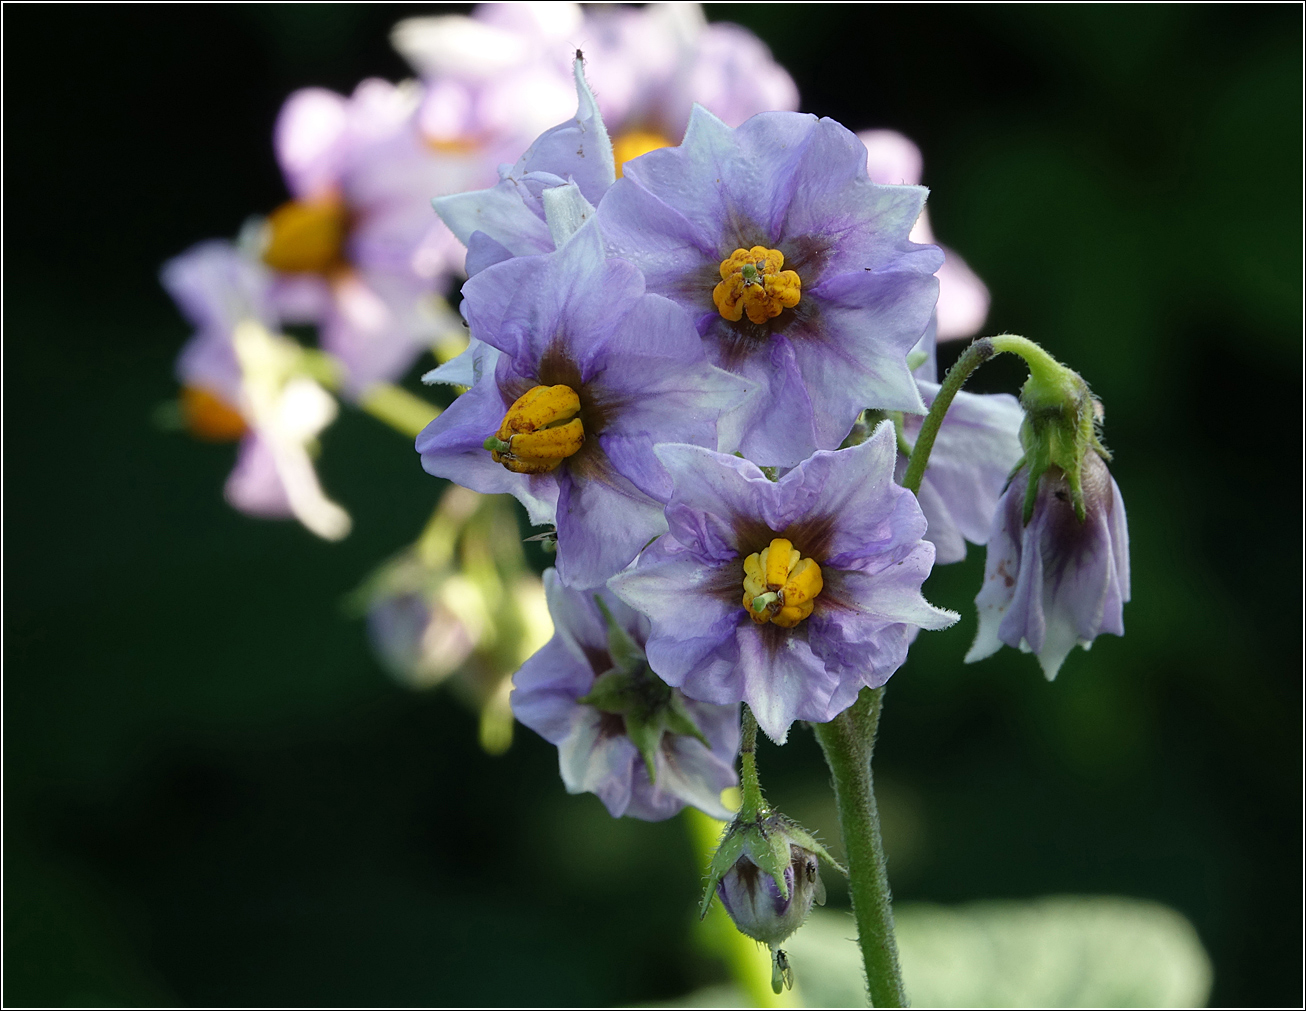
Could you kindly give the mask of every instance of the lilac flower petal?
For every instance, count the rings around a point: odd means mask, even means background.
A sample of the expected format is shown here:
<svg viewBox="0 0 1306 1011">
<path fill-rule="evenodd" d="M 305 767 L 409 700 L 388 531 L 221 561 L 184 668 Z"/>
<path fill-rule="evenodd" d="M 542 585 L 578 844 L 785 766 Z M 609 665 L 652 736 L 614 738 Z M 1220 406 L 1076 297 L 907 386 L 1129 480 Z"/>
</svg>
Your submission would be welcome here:
<svg viewBox="0 0 1306 1011">
<path fill-rule="evenodd" d="M 461 485 L 486 494 L 508 493 L 514 495 L 526 508 L 533 525 L 553 523 L 556 511 L 558 490 L 557 480 L 551 475 L 527 475 L 513 473 L 495 462 L 483 446 L 485 438 L 498 430 L 507 406 L 493 381 L 483 381 L 458 398 L 417 437 L 416 446 L 426 473 L 456 481 Z"/>
<path fill-rule="evenodd" d="M 423 374 L 421 378 L 423 383 L 430 385 L 439 383 L 471 387 L 480 382 L 483 377 L 495 375 L 501 351 L 473 337 L 464 351 L 449 361 Z"/>
<path fill-rule="evenodd" d="M 280 109 L 274 130 L 274 145 L 279 163 L 293 194 L 300 200 L 326 192 L 337 186 L 342 169 L 343 147 L 349 120 L 348 98 L 323 88 L 304 88 L 291 95 Z"/>
<path fill-rule="evenodd" d="M 596 205 L 615 180 L 615 167 L 611 143 L 597 104 L 585 80 L 580 59 L 576 60 L 573 68 L 579 108 L 573 118 L 543 133 L 523 156 L 518 166 L 522 174 L 542 170 L 572 179 L 592 204 Z"/>
<path fill-rule="evenodd" d="M 641 759 L 633 743 L 625 735 L 608 732 L 610 724 L 598 710 L 578 705 L 574 710 L 572 730 L 559 745 L 560 772 L 569 793 L 591 792 L 598 796 L 613 817 L 619 817 L 626 813 L 632 794 L 634 765 Z"/>
<path fill-rule="evenodd" d="M 582 374 L 588 380 L 586 363 L 601 347 L 645 290 L 639 271 L 626 261 L 606 259 L 596 225 L 592 220 L 562 249 L 549 256 L 516 257 L 482 271 L 464 285 L 465 311 L 474 334 L 517 360 L 539 362 L 554 343 L 563 337 L 570 357 L 581 366 Z"/>
<path fill-rule="evenodd" d="M 848 274 L 836 278 L 822 287 L 822 324 L 819 331 L 795 337 L 794 347 L 799 369 L 811 397 L 823 407 L 816 415 L 818 447 L 834 450 L 847 435 L 861 408 L 869 404 L 880 409 L 922 414 L 926 411 L 906 362 L 907 354 L 920 338 L 919 321 L 929 315 L 923 304 L 932 301 L 938 284 L 931 278 Z"/>
<path fill-rule="evenodd" d="M 727 820 L 732 816 L 720 800 L 721 791 L 738 782 L 733 762 L 712 751 L 694 738 L 682 735 L 666 737 L 656 759 L 657 783 L 649 783 L 646 768 L 637 769 L 634 776 L 635 786 L 627 814 L 649 820 L 661 820 L 678 812 L 687 803 L 718 819 Z"/>
<path fill-rule="evenodd" d="M 675 483 L 675 493 L 665 512 L 672 536 L 702 558 L 722 563 L 738 557 L 740 546 L 732 523 L 734 518 L 762 514 L 763 520 L 777 530 L 785 527 L 763 490 L 772 484 L 758 467 L 747 460 L 716 454 L 697 446 L 668 444 L 655 447 L 655 452 Z"/>
<path fill-rule="evenodd" d="M 464 269 L 468 277 L 474 276 L 486 268 L 510 258 L 514 255 L 508 248 L 490 237 L 483 231 L 477 230 L 472 233 L 468 241 Z"/>
<path fill-rule="evenodd" d="M 527 660 L 513 676 L 512 710 L 516 719 L 555 745 L 561 743 L 574 729 L 576 699 L 587 693 L 593 685 L 594 676 L 583 653 L 573 639 L 560 635 L 553 638 Z"/>
<path fill-rule="evenodd" d="M 559 495 L 557 503 L 558 569 L 560 578 L 566 585 L 582 588 L 598 586 L 628 565 L 647 543 L 666 529 L 661 506 L 608 466 L 601 471 L 587 473 L 579 481 L 568 469 L 558 479 Z"/>
<path fill-rule="evenodd" d="M 838 711 L 830 711 L 830 698 L 839 680 L 815 654 L 802 636 L 785 634 L 771 626 L 754 626 L 751 621 L 740 625 L 736 632 L 740 676 L 743 682 L 743 699 L 754 713 L 762 730 L 777 744 L 785 744 L 790 725 L 797 719 L 826 722 L 834 717 Z M 685 692 L 694 698 L 699 687 L 698 678 L 686 679 Z"/>
<path fill-rule="evenodd" d="M 741 376 L 757 393 L 741 406 L 737 423 L 740 433 L 740 450 L 748 457 L 768 466 L 794 466 L 823 445 L 815 421 L 812 399 L 793 343 L 781 335 L 771 340 L 769 348 L 733 363 L 731 370 Z M 833 441 L 835 446 L 846 435 L 861 408 L 849 420 L 845 432 Z M 722 356 L 714 354 L 719 366 L 727 363 Z"/>
<path fill-rule="evenodd" d="M 288 518 L 294 514 L 272 450 L 268 442 L 256 434 L 249 434 L 241 442 L 236 463 L 225 484 L 224 495 L 231 506 L 250 515 L 268 518 Z"/>
<path fill-rule="evenodd" d="M 672 687 L 682 687 L 688 674 L 721 648 L 723 640 L 733 638 L 733 629 L 747 619 L 738 600 L 724 597 L 719 589 L 735 578 L 742 587 L 742 562 L 711 568 L 687 552 L 679 557 L 653 565 L 642 565 L 613 577 L 607 585 L 616 597 L 649 618 L 650 628 L 647 650 L 650 667 Z M 742 696 L 730 691 L 690 695 L 702 701 L 722 704 L 738 701 Z M 740 682 L 729 649 L 721 655 L 723 677 L 735 679 L 732 688 Z"/>
<path fill-rule="evenodd" d="M 938 339 L 942 341 L 970 337 L 979 332 L 987 318 L 990 302 L 989 291 L 983 282 L 959 255 L 943 246 L 945 259 L 937 274 L 939 280 L 938 321 Z"/>
<path fill-rule="evenodd" d="M 472 233 L 480 232 L 517 256 L 534 255 L 551 251 L 553 244 L 547 224 L 523 202 L 521 181 L 506 179 L 488 189 L 436 197 L 432 202 L 436 212 L 455 235 L 469 246 Z"/>
</svg>

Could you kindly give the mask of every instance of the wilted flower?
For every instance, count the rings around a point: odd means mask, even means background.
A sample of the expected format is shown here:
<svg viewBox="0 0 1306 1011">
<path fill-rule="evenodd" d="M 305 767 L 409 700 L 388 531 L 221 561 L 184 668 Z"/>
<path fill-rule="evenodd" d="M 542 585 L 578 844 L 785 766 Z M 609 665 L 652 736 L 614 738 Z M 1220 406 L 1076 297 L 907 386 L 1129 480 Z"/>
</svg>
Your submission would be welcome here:
<svg viewBox="0 0 1306 1011">
<path fill-rule="evenodd" d="M 332 540 L 346 536 L 351 525 L 347 513 L 323 494 L 310 458 L 318 434 L 336 417 L 336 402 L 312 376 L 311 354 L 274 331 L 279 324 L 270 293 L 271 281 L 268 270 L 230 242 L 204 242 L 164 265 L 160 280 L 197 331 L 178 357 L 177 372 L 183 387 L 181 402 L 183 419 L 189 429 L 205 439 L 241 441 L 236 465 L 226 483 L 225 496 L 233 507 L 257 516 L 296 518 L 317 535 Z"/>
<path fill-rule="evenodd" d="M 655 672 L 691 697 L 720 704 L 746 701 L 771 739 L 783 743 L 794 719 L 826 723 L 854 702 L 862 686 L 881 687 L 904 660 L 912 630 L 946 628 L 957 616 L 926 603 L 919 590 L 934 561 L 934 546 L 921 539 L 927 526 L 914 497 L 891 481 L 896 453 L 893 425 L 885 423 L 864 444 L 836 452 L 820 451 L 774 483 L 752 462 L 691 446 L 662 445 L 656 449 L 675 486 L 665 513 L 671 530 L 641 557 L 638 567 L 609 581 L 614 593 L 652 620 L 647 654 Z"/>
<path fill-rule="evenodd" d="M 867 151 L 854 135 L 832 120 L 785 112 L 764 113 L 733 129 L 701 108 L 695 109 L 682 146 L 652 152 L 632 162 L 604 199 L 597 215 L 610 250 L 640 267 L 650 290 L 677 301 L 695 320 L 710 360 L 762 389 L 745 416 L 741 449 L 749 458 L 768 465 L 795 465 L 818 449 L 834 449 L 845 439 L 863 407 L 924 413 L 906 358 L 930 325 L 938 288 L 934 275 L 943 259 L 937 249 L 908 240 L 927 195 L 921 186 L 877 186 L 867 175 Z"/>
<path fill-rule="evenodd" d="M 514 258 L 480 272 L 464 286 L 464 310 L 474 337 L 500 351 L 496 365 L 421 434 L 416 442 L 426 471 L 480 491 L 513 493 L 526 505 L 533 523 L 557 522 L 559 576 L 571 586 L 596 586 L 629 563 L 646 543 L 665 529 L 661 505 L 671 489 L 651 447 L 664 440 L 717 446 L 717 420 L 740 400 L 745 390 L 740 380 L 708 365 L 691 322 L 674 302 L 645 292 L 641 275 L 629 262 L 606 258 L 592 218 L 553 254 Z"/>
<path fill-rule="evenodd" d="M 1009 351 L 1023 355 L 1031 371 L 1020 395 L 1026 415 L 1020 434 L 1025 456 L 999 504 L 989 541 L 984 584 L 976 599 L 980 630 L 965 660 L 974 661 L 992 654 L 1004 643 L 1036 654 L 1047 678 L 1052 680 L 1076 642 L 1087 649 L 1099 633 L 1123 634 L 1122 610 L 1130 595 L 1127 521 L 1122 496 L 1104 461 L 1110 457 L 1098 436 L 1103 410 L 1081 377 L 1022 336 L 1001 335 L 983 340 L 995 352 Z"/>
<path fill-rule="evenodd" d="M 974 643 L 965 658 L 968 663 L 985 658 L 1005 644 L 1035 653 L 1047 678 L 1051 681 L 1076 643 L 1087 649 L 1099 633 L 1123 634 L 1122 605 L 1130 599 L 1128 531 L 1124 504 L 1118 486 L 1098 453 L 1086 454 L 1080 478 L 1085 515 L 1082 521 L 1076 516 L 1070 485 L 1060 467 L 1050 466 L 1039 479 L 1032 515 L 1027 523 L 1022 518 L 1030 472 L 1023 467 L 1007 488 L 999 504 L 988 543 L 984 584 L 976 600 L 980 626 Z"/>
<path fill-rule="evenodd" d="M 615 818 L 624 814 L 651 821 L 668 818 L 689 803 L 715 817 L 730 817 L 720 799 L 721 791 L 737 783 L 733 761 L 739 745 L 739 707 L 690 701 L 650 672 L 643 651 L 649 622 L 604 591 L 597 595 L 564 587 L 552 569 L 544 574 L 549 606 L 556 630 L 553 639 L 525 663 L 515 677 L 511 705 L 518 719 L 558 746 L 561 774 L 569 793 L 595 792 Z"/>
<path fill-rule="evenodd" d="M 344 364 L 344 389 L 351 397 L 363 396 L 371 383 L 398 378 L 441 333 L 459 324 L 440 296 L 462 261 L 462 247 L 429 210 L 430 196 L 481 184 L 484 175 L 480 165 L 464 156 L 437 151 L 425 144 L 416 126 L 417 89 L 369 78 L 349 98 L 321 88 L 306 88 L 291 95 L 279 114 L 275 130 L 276 153 L 293 198 L 267 216 L 261 258 L 277 272 L 273 295 L 283 318 L 290 322 L 318 324 L 321 344 Z"/>
</svg>

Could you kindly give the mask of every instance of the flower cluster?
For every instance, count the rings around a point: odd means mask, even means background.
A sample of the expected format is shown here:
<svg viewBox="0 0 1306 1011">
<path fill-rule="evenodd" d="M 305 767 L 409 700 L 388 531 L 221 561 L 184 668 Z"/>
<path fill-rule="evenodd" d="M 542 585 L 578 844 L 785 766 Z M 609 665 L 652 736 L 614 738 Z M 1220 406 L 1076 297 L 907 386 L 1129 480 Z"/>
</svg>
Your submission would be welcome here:
<svg viewBox="0 0 1306 1011">
<path fill-rule="evenodd" d="M 733 25 L 708 25 L 696 4 L 582 11 L 576 4 L 491 4 L 465 16 L 408 19 L 392 39 L 422 77 L 400 85 L 368 79 L 347 97 L 316 88 L 291 95 L 276 122 L 275 149 L 291 198 L 230 242 L 205 242 L 166 265 L 162 280 L 197 330 L 179 359 L 179 419 L 199 437 L 243 441 L 226 493 L 233 506 L 258 515 L 291 515 L 324 539 L 344 537 L 351 520 L 320 488 L 311 460 L 340 397 L 414 436 L 424 471 L 451 482 L 419 541 L 380 568 L 356 595 L 385 666 L 412 687 L 449 680 L 481 714 L 484 748 L 507 748 L 514 716 L 556 746 L 566 789 L 596 794 L 612 815 L 663 820 L 688 805 L 727 819 L 726 790 L 740 783 L 742 803 L 709 870 L 709 887 L 744 933 L 771 946 L 776 992 L 791 976 L 781 944 L 822 898 L 816 838 L 764 802 L 753 757 L 758 728 L 782 745 L 796 721 L 812 722 L 829 759 L 836 734 L 866 716 L 921 630 L 945 629 L 959 619 L 921 594 L 933 564 L 961 561 L 969 543 L 989 545 L 972 661 L 1009 645 L 1035 654 L 1050 680 L 1074 646 L 1122 629 L 1130 589 L 1126 512 L 1100 437 L 1101 407 L 1081 378 L 1024 337 L 976 339 L 939 382 L 937 341 L 974 335 L 988 314 L 988 290 L 960 258 L 933 244 L 917 148 L 889 130 L 856 135 L 831 119 L 797 113 L 794 84 L 755 37 Z M 969 371 L 1000 352 L 1018 353 L 1031 368 L 1020 398 L 960 392 Z M 442 363 L 422 378 L 457 388 L 444 412 L 392 385 L 429 349 Z M 509 494 L 545 532 L 557 562 L 541 579 L 528 570 Z M 312 324 L 321 348 L 308 350 L 280 331 Z M 465 275 L 457 314 L 442 298 Z M 866 770 L 874 724 L 856 754 Z"/>
<path fill-rule="evenodd" d="M 934 562 L 963 558 L 966 541 L 985 543 L 1022 453 L 1023 409 L 1012 396 L 947 393 L 939 405 L 953 411 L 929 432 L 934 465 L 912 493 L 900 485 L 925 414 L 941 395 L 932 364 L 942 253 L 918 241 L 926 191 L 917 185 L 876 183 L 867 166 L 875 159 L 858 138 L 831 120 L 788 112 L 761 112 L 736 127 L 695 106 L 681 145 L 654 148 L 620 166 L 604 116 L 576 59 L 576 115 L 545 131 L 492 187 L 435 200 L 436 209 L 469 250 L 461 311 L 472 333 L 469 350 L 425 378 L 469 388 L 416 441 L 425 470 L 480 492 L 514 494 L 536 524 L 554 524 L 558 554 L 548 594 L 556 635 L 519 673 L 513 704 L 518 717 L 558 744 L 567 788 L 597 792 L 613 812 L 661 818 L 687 802 L 714 811 L 724 737 L 710 730 L 732 706 L 745 702 L 766 734 L 782 744 L 795 720 L 827 723 L 899 669 L 918 630 L 947 628 L 958 616 L 928 604 L 920 589 Z M 600 613 L 631 642 L 624 661 L 605 645 Z M 1011 539 L 999 525 L 993 559 Z M 1037 631 L 1016 639 L 1042 650 Z"/>
</svg>

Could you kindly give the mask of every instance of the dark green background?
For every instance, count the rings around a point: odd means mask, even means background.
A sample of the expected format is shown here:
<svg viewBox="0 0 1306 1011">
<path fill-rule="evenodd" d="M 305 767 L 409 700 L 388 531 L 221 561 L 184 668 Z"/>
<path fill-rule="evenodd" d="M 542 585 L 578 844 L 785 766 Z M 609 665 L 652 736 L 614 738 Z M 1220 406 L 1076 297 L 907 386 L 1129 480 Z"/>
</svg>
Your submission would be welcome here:
<svg viewBox="0 0 1306 1011">
<path fill-rule="evenodd" d="M 9 1004 L 607 1004 L 666 998 L 721 978 L 721 967 L 694 949 L 690 929 L 698 876 L 682 825 L 611 821 L 594 798 L 564 795 L 553 749 L 525 730 L 503 759 L 477 751 L 473 719 L 443 694 L 411 694 L 389 683 L 339 603 L 376 562 L 414 537 L 437 492 L 407 444 L 367 417 L 347 413 L 325 436 L 324 485 L 353 511 L 356 533 L 332 547 L 290 523 L 255 522 L 228 509 L 219 495 L 233 452 L 154 429 L 150 413 L 174 393 L 171 364 L 188 330 L 155 281 L 160 261 L 285 198 L 268 142 L 278 104 L 293 87 L 405 74 L 385 40 L 389 24 L 418 7 L 5 7 L 4 479 L 5 1001 Z M 805 110 L 909 133 L 924 149 L 934 228 L 992 287 L 991 328 L 1029 335 L 1084 373 L 1106 405 L 1106 433 L 1130 515 L 1134 580 L 1125 638 L 1104 637 L 1045 684 L 1033 659 L 1011 652 L 965 668 L 983 552 L 933 575 L 926 592 L 964 615 L 956 629 L 923 636 L 890 688 L 878 757 L 897 898 L 942 900 L 1113 892 L 1163 901 L 1191 917 L 1215 961 L 1215 1004 L 1294 1004 L 1301 1000 L 1300 388 L 1301 8 L 1287 6 L 908 7 L 731 6 L 709 11 L 753 26 L 798 79 Z M 808 732 L 761 756 L 772 793 L 832 836 L 824 772 Z M 1000 360 L 977 377 L 976 389 L 1016 389 L 1020 369 Z"/>
</svg>

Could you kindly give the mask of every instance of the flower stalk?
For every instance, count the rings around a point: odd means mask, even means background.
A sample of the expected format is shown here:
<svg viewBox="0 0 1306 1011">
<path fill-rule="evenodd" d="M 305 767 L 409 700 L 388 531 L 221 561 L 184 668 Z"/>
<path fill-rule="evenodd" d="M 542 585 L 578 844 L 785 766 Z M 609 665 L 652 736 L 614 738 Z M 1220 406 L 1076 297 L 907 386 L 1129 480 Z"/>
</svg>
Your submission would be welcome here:
<svg viewBox="0 0 1306 1011">
<path fill-rule="evenodd" d="M 871 761 L 882 704 L 884 689 L 864 688 L 855 704 L 830 722 L 812 725 L 833 777 L 840 822 L 848 862 L 849 888 L 865 969 L 869 996 L 873 1007 L 906 1007 L 907 1003 L 898 960 L 890 892 L 872 776 Z"/>
</svg>

